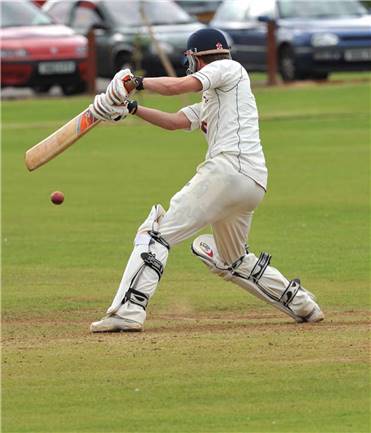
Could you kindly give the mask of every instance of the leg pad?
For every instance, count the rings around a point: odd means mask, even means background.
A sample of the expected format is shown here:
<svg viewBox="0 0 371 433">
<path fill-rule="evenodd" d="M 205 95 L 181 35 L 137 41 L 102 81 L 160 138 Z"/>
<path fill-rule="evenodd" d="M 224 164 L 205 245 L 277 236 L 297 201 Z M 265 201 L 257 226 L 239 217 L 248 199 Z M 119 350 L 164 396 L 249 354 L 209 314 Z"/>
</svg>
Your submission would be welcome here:
<svg viewBox="0 0 371 433">
<path fill-rule="evenodd" d="M 248 252 L 234 263 L 228 266 L 223 265 L 218 253 L 213 236 L 209 235 L 201 235 L 192 243 L 192 251 L 197 256 L 207 265 L 210 270 L 225 279 L 235 283 L 257 297 L 267 302 L 293 318 L 296 322 L 311 321 L 318 321 L 323 319 L 323 314 L 315 301 L 314 296 L 301 287 L 300 280 L 296 279 L 289 281 L 276 269 L 270 266 L 271 255 L 265 252 L 261 253 L 258 259 L 254 254 Z"/>
</svg>

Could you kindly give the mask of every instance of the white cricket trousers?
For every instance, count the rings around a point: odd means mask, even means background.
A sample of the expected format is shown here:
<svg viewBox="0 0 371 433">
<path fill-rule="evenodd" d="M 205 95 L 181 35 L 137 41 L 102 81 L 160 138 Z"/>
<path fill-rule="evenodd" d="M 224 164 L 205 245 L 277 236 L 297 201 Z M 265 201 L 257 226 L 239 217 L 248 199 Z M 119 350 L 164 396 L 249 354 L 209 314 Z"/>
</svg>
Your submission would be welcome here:
<svg viewBox="0 0 371 433">
<path fill-rule="evenodd" d="M 172 197 L 169 208 L 161 222 L 158 230 L 167 242 L 172 246 L 192 236 L 199 230 L 211 224 L 220 258 L 229 266 L 245 254 L 245 247 L 251 224 L 253 213 L 256 208 L 264 197 L 265 190 L 252 179 L 238 172 L 233 162 L 237 162 L 237 156 L 220 154 L 212 159 L 207 160 L 198 167 L 195 176 L 177 193 Z"/>
<path fill-rule="evenodd" d="M 245 254 L 245 247 L 254 209 L 258 206 L 266 191 L 250 178 L 238 172 L 233 163 L 233 156 L 226 156 L 221 154 L 210 160 L 206 161 L 197 168 L 196 174 L 171 200 L 169 209 L 160 220 L 156 229 L 171 247 L 195 234 L 199 230 L 208 225 L 212 226 L 219 257 L 227 267 L 231 265 Z M 115 297 L 107 312 L 135 322 L 143 324 L 146 318 L 146 303 L 154 294 L 157 286 L 159 277 L 150 266 L 143 267 L 142 253 L 148 252 L 148 236 L 138 233 L 135 242 L 135 246 L 127 265 Z M 156 260 L 161 263 L 162 269 L 166 264 L 168 252 L 166 247 L 155 242 L 152 247 Z"/>
<path fill-rule="evenodd" d="M 239 262 L 238 273 L 230 273 L 228 279 L 287 314 L 298 322 L 323 320 L 324 316 L 315 301 L 314 296 L 301 287 L 299 279 L 290 281 L 277 270 L 269 265 L 270 256 L 264 253 L 258 258 L 252 253 L 246 253 L 246 244 L 254 211 L 264 197 L 265 190 L 252 179 L 237 171 L 234 156 L 221 154 L 205 162 L 199 166 L 195 175 L 171 200 L 169 209 L 162 218 L 157 218 L 158 226 L 154 229 L 169 243 L 170 247 L 192 236 L 199 230 L 208 225 L 212 226 L 215 244 L 218 253 L 217 262 L 222 261 L 225 269 Z M 138 230 L 133 251 L 123 275 L 118 291 L 107 313 L 114 314 L 127 320 L 143 324 L 146 318 L 146 307 L 155 291 L 168 257 L 168 249 L 160 242 L 152 243 L 151 262 L 149 258 L 150 237 L 148 232 L 143 234 L 143 228 L 156 214 L 157 207 L 153 207 L 147 219 Z M 225 272 L 200 252 L 196 255 L 214 272 L 226 278 Z"/>
</svg>

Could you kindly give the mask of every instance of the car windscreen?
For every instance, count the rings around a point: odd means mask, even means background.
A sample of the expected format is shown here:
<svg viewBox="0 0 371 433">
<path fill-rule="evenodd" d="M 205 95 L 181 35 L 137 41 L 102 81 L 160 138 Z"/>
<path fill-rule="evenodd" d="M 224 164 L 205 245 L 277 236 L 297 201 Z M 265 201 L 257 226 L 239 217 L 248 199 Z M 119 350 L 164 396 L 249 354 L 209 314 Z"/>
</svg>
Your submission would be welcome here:
<svg viewBox="0 0 371 433">
<path fill-rule="evenodd" d="M 124 2 L 112 0 L 107 0 L 105 3 L 115 23 L 120 26 L 135 26 L 142 25 L 143 23 L 139 7 L 141 2 L 143 4 L 144 12 L 150 23 L 154 25 L 164 25 L 185 23 L 189 23 L 195 21 L 186 12 L 177 5 L 171 1 L 165 0 L 155 0 L 139 2 L 135 0 L 128 0 Z"/>
<path fill-rule="evenodd" d="M 316 0 L 279 0 L 278 4 L 279 12 L 281 18 L 307 18 L 311 19 L 316 18 L 335 18 L 357 16 L 361 16 L 367 14 L 366 10 L 358 1 L 352 0 L 334 0 L 330 1 Z"/>
<path fill-rule="evenodd" d="M 213 19 L 216 21 L 231 21 L 240 22 L 245 20 L 247 15 L 247 11 L 249 7 L 249 3 L 245 0 L 228 0 L 223 2 L 221 6 L 217 10 Z"/>
<path fill-rule="evenodd" d="M 44 13 L 37 7 L 27 1 L 0 1 L 1 13 L 1 28 L 8 27 L 31 26 L 54 24 L 50 17 L 49 17 Z"/>
</svg>

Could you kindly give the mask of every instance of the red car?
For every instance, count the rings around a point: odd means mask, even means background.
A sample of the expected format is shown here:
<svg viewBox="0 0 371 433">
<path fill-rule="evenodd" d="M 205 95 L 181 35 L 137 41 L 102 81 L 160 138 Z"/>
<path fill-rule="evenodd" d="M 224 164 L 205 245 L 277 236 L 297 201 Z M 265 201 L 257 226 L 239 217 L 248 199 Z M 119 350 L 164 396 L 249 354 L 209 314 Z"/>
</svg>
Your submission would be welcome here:
<svg viewBox="0 0 371 433">
<path fill-rule="evenodd" d="M 1 87 L 11 86 L 20 87 L 31 87 L 38 92 L 46 92 L 54 85 L 60 85 L 64 94 L 69 95 L 82 92 L 86 89 L 87 71 L 87 41 L 85 37 L 78 35 L 71 29 L 65 26 L 54 23 L 50 17 L 29 1 L 18 1 L 0 1 L 1 13 L 0 45 L 1 61 Z"/>
</svg>

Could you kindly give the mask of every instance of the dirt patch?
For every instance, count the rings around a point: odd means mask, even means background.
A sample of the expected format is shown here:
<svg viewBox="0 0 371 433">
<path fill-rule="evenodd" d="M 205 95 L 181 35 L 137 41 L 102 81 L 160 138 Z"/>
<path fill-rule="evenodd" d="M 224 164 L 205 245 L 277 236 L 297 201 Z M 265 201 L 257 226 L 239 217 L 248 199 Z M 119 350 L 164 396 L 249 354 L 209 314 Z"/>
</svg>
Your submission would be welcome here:
<svg viewBox="0 0 371 433">
<path fill-rule="evenodd" d="M 289 330 L 314 330 L 319 327 L 322 330 L 327 330 L 338 329 L 346 327 L 364 327 L 368 328 L 371 324 L 371 316 L 369 312 L 364 310 L 351 310 L 347 311 L 331 311 L 326 315 L 326 319 L 322 322 L 312 324 L 310 323 L 297 323 L 279 313 L 264 313 L 255 311 L 251 311 L 242 315 L 230 314 L 203 314 L 191 316 L 167 315 L 152 316 L 152 321 L 166 321 L 166 324 L 151 324 L 150 319 L 147 325 L 146 331 L 151 333 L 174 332 L 182 333 L 195 331 L 200 332 L 249 331 L 248 332 L 270 331 L 279 332 L 285 332 Z"/>
<path fill-rule="evenodd" d="M 244 314 L 228 312 L 208 313 L 167 314 L 150 314 L 146 324 L 144 333 L 132 335 L 125 334 L 126 338 L 138 338 L 138 335 L 159 336 L 189 335 L 189 336 L 212 333 L 227 333 L 252 335 L 263 334 L 269 335 L 286 333 L 290 334 L 305 333 L 335 332 L 347 329 L 369 330 L 371 322 L 371 316 L 368 310 L 349 310 L 345 311 L 333 310 L 326 312 L 326 318 L 323 322 L 312 324 L 307 323 L 297 324 L 289 318 L 284 315 L 274 311 L 250 310 Z M 7 346 L 29 347 L 35 344 L 42 345 L 61 340 L 86 341 L 90 338 L 94 341 L 99 339 L 116 338 L 118 334 L 99 334 L 93 335 L 89 333 L 89 326 L 91 321 L 100 316 L 90 311 L 83 312 L 72 312 L 67 315 L 59 313 L 55 313 L 37 317 L 33 315 L 29 317 L 14 317 L 7 315 L 2 322 L 2 345 Z"/>
</svg>

